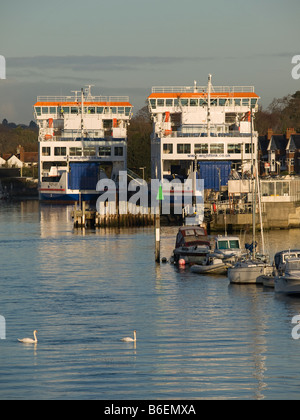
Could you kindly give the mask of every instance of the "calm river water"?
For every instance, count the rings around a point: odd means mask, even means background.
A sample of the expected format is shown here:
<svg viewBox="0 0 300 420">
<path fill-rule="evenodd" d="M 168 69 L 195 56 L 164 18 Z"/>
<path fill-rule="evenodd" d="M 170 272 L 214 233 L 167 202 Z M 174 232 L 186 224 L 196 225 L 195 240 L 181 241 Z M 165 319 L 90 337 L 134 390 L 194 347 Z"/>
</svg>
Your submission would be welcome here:
<svg viewBox="0 0 300 420">
<path fill-rule="evenodd" d="M 300 341 L 292 338 L 292 317 L 300 313 L 300 299 L 277 297 L 273 290 L 257 286 L 231 286 L 225 276 L 206 277 L 180 270 L 169 264 L 156 265 L 154 261 L 154 232 L 152 228 L 123 230 L 74 230 L 71 217 L 71 207 L 41 205 L 37 202 L 0 203 L 0 250 L 1 272 L 0 314 L 6 319 L 6 339 L 0 340 L 0 399 L 99 399 L 103 400 L 156 399 L 298 399 L 300 382 Z M 271 254 L 284 248 L 299 247 L 300 230 L 268 232 L 266 239 Z M 163 228 L 162 237 L 162 256 L 170 257 L 174 244 L 177 228 Z M 38 330 L 38 345 L 26 345 L 18 343 L 17 338 L 31 337 L 34 329 Z M 120 339 L 125 336 L 133 336 L 134 328 L 137 332 L 137 343 L 124 343 Z"/>
</svg>

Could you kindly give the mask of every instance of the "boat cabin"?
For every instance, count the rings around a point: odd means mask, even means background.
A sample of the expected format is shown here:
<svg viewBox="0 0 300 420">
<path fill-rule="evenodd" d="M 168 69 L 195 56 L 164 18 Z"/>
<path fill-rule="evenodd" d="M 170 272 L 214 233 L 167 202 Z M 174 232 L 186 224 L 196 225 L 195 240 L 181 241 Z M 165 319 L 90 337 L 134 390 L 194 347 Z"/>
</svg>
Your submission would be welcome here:
<svg viewBox="0 0 300 420">
<path fill-rule="evenodd" d="M 282 274 L 285 270 L 286 265 L 289 260 L 292 259 L 300 259 L 300 249 L 294 249 L 290 250 L 286 250 L 282 251 L 276 253 L 274 257 L 274 262 L 275 266 L 278 271 L 279 274 Z"/>
<path fill-rule="evenodd" d="M 203 227 L 195 226 L 184 226 L 179 229 L 179 230 L 177 234 L 176 241 L 176 248 L 193 246 L 204 245 L 210 247 L 210 242 L 206 231 Z"/>
<path fill-rule="evenodd" d="M 240 239 L 238 237 L 230 236 L 217 236 L 215 239 L 215 251 L 220 251 L 223 253 L 236 253 L 240 251 L 241 251 Z"/>
</svg>

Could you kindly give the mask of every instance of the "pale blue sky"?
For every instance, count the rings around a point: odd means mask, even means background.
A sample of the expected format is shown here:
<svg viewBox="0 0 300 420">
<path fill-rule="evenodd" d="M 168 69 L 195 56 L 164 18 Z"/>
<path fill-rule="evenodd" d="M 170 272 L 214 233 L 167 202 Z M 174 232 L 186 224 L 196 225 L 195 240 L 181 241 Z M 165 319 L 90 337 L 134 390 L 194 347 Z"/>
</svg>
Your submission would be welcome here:
<svg viewBox="0 0 300 420">
<path fill-rule="evenodd" d="M 11 0 L 0 7 L 0 54 L 7 58 L 7 80 L 0 80 L 0 120 L 6 118 L 11 121 L 28 122 L 32 119 L 32 107 L 38 95 L 70 94 L 70 90 L 77 90 L 89 83 L 95 85 L 93 93 L 108 95 L 128 95 L 136 111 L 143 106 L 153 85 L 192 85 L 195 79 L 201 85 L 206 84 L 208 72 L 213 75 L 213 85 L 254 85 L 261 98 L 262 105 L 266 107 L 273 99 L 300 90 L 300 83 L 291 78 L 292 56 L 300 54 L 300 0 L 251 0 L 211 0 L 205 2 L 201 0 L 106 0 L 71 0 L 45 2 L 40 0 Z"/>
</svg>

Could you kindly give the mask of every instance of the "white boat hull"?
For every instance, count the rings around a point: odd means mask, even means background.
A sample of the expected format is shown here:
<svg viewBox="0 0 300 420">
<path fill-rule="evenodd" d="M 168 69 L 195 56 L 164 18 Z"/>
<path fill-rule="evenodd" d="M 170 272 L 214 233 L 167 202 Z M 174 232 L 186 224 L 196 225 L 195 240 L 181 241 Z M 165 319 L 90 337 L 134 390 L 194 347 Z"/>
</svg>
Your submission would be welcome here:
<svg viewBox="0 0 300 420">
<path fill-rule="evenodd" d="M 289 294 L 299 294 L 300 296 L 300 278 L 275 277 L 275 292 Z"/>
<path fill-rule="evenodd" d="M 232 267 L 228 269 L 228 276 L 230 283 L 239 284 L 262 284 L 261 276 L 266 274 L 266 269 L 265 265 L 260 265 L 256 264 L 250 265 L 249 265 L 242 267 L 243 266 L 236 267 Z"/>
</svg>

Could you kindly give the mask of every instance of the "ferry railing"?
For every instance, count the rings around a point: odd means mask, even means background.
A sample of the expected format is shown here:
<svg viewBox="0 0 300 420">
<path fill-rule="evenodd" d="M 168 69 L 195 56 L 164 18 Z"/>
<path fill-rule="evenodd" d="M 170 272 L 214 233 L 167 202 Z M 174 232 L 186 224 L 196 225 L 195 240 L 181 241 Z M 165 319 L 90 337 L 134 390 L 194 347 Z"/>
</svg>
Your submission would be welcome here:
<svg viewBox="0 0 300 420">
<path fill-rule="evenodd" d="M 191 133 L 174 132 L 170 133 L 166 134 L 168 135 L 163 135 L 163 137 L 178 138 L 195 138 L 208 137 L 208 134 L 204 132 L 200 133 Z M 229 132 L 231 133 L 210 133 L 210 137 L 220 138 L 221 137 L 233 138 L 242 137 L 247 137 L 247 138 L 251 137 L 251 133 Z M 156 137 L 158 138 L 162 137 L 162 133 L 156 133 Z M 254 133 L 255 137 L 256 133 Z"/>
<path fill-rule="evenodd" d="M 152 89 L 152 93 L 198 93 L 207 92 L 208 87 L 206 86 L 153 86 Z M 219 93 L 254 93 L 254 86 L 212 86 L 212 92 Z"/>
<path fill-rule="evenodd" d="M 81 98 L 77 96 L 38 96 L 37 98 L 37 102 L 72 102 L 81 103 Z M 85 102 L 108 102 L 106 103 L 115 102 L 129 102 L 129 96 L 92 96 L 94 97 L 84 98 Z"/>
</svg>

